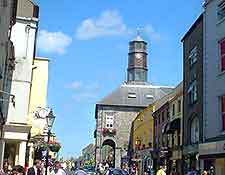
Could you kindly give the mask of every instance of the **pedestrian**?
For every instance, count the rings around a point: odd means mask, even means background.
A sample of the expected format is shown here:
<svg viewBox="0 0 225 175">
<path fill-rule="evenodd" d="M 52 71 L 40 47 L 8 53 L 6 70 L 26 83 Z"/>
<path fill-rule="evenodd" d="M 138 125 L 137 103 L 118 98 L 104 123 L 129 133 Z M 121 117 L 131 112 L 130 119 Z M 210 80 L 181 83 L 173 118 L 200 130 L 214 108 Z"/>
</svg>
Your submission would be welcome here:
<svg viewBox="0 0 225 175">
<path fill-rule="evenodd" d="M 156 175 L 166 175 L 166 166 L 164 165 L 159 167 L 161 168 L 158 170 Z"/>
<path fill-rule="evenodd" d="M 192 171 L 189 171 L 187 175 L 197 175 L 197 172 L 195 166 L 193 166 L 191 170 Z"/>
<path fill-rule="evenodd" d="M 28 175 L 42 175 L 41 166 L 42 162 L 41 161 L 37 159 L 37 160 L 34 161 L 34 163 L 33 167 L 29 168 L 27 174 Z"/>
<path fill-rule="evenodd" d="M 13 167 L 12 170 L 11 175 L 25 175 L 25 170 L 21 165 L 17 165 Z"/>
<path fill-rule="evenodd" d="M 66 173 L 63 169 L 60 162 L 58 161 L 56 161 L 55 164 L 55 175 L 66 175 Z"/>
<path fill-rule="evenodd" d="M 202 174 L 203 175 L 208 175 L 208 173 L 205 169 Z"/>
</svg>

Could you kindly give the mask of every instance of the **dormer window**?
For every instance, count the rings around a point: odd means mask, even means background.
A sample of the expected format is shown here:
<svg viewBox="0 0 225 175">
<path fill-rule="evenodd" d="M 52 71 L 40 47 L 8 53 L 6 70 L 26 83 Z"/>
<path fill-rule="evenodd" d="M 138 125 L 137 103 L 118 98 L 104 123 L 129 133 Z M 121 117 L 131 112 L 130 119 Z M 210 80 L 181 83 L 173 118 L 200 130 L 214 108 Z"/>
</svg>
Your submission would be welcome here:
<svg viewBox="0 0 225 175">
<path fill-rule="evenodd" d="M 154 96 L 150 94 L 146 94 L 145 97 L 148 99 L 154 99 Z"/>
<path fill-rule="evenodd" d="M 128 93 L 128 98 L 136 98 L 136 93 Z"/>
</svg>

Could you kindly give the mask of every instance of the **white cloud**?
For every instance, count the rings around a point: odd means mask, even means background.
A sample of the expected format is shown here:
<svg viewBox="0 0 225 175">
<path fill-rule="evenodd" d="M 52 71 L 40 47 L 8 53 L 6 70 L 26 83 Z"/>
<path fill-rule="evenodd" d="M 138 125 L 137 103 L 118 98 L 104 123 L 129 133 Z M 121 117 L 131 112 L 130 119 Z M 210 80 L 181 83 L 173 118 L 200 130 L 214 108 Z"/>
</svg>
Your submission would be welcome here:
<svg viewBox="0 0 225 175">
<path fill-rule="evenodd" d="M 84 20 L 77 29 L 76 32 L 76 38 L 80 40 L 86 40 L 93 39 L 98 37 L 107 36 L 112 36 L 128 34 L 129 32 L 129 30 L 126 25 L 123 21 L 123 19 L 117 10 L 106 10 L 101 13 L 99 17 L 93 18 L 89 18 Z"/>
<path fill-rule="evenodd" d="M 72 38 L 65 34 L 59 31 L 60 32 L 49 32 L 45 30 L 41 30 L 39 33 L 37 42 L 38 44 L 37 46 L 39 50 L 43 51 L 41 52 L 51 53 L 64 54 L 66 52 L 66 48 L 71 44 L 72 40 Z"/>
<path fill-rule="evenodd" d="M 162 34 L 156 31 L 151 24 L 148 24 L 144 26 L 143 31 L 147 36 L 147 38 L 148 36 L 150 40 L 155 41 L 164 41 L 166 38 L 167 37 Z"/>
<path fill-rule="evenodd" d="M 80 81 L 76 81 L 74 82 L 73 82 L 64 86 L 67 88 L 70 89 L 78 90 L 82 88 L 83 87 L 83 83 Z"/>
<path fill-rule="evenodd" d="M 74 95 L 73 94 L 73 98 L 76 102 L 80 102 L 84 101 L 89 102 L 97 98 L 97 97 L 96 93 L 92 92 L 81 92 L 83 93 L 78 93 Z"/>
<path fill-rule="evenodd" d="M 74 90 L 73 93 L 72 98 L 77 102 L 87 101 L 88 102 L 92 101 L 97 98 L 97 95 L 99 91 L 100 87 L 99 83 L 98 82 L 88 83 L 80 81 L 75 81 L 73 82 L 66 85 L 65 84 L 65 88 Z"/>
</svg>

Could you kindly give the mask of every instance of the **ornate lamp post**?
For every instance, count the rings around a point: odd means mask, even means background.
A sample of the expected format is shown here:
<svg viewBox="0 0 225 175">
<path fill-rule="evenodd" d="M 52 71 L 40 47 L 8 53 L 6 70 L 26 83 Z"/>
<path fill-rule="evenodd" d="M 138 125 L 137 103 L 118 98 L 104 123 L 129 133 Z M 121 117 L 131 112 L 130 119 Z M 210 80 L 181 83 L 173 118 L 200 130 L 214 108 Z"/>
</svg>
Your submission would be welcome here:
<svg viewBox="0 0 225 175">
<path fill-rule="evenodd" d="M 45 171 L 45 175 L 47 175 L 48 171 L 48 167 L 49 151 L 49 143 L 51 134 L 51 130 L 55 120 L 55 116 L 53 114 L 52 108 L 49 113 L 46 117 L 47 125 L 48 132 L 47 133 L 47 138 L 48 136 L 47 141 L 47 145 L 48 145 L 46 154 L 46 158 Z"/>
</svg>

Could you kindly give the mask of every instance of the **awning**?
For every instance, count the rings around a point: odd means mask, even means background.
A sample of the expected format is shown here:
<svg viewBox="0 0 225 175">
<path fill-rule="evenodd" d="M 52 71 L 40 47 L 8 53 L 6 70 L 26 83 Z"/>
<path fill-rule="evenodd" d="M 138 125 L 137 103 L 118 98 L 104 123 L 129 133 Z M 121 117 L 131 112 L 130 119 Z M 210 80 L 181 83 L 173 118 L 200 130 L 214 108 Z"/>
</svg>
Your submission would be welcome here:
<svg viewBox="0 0 225 175">
<path fill-rule="evenodd" d="M 164 128 L 164 133 L 167 134 L 171 134 L 175 132 L 176 130 L 180 130 L 181 126 L 181 119 L 179 118 L 177 118 L 175 119 L 166 125 L 165 130 Z"/>
</svg>

